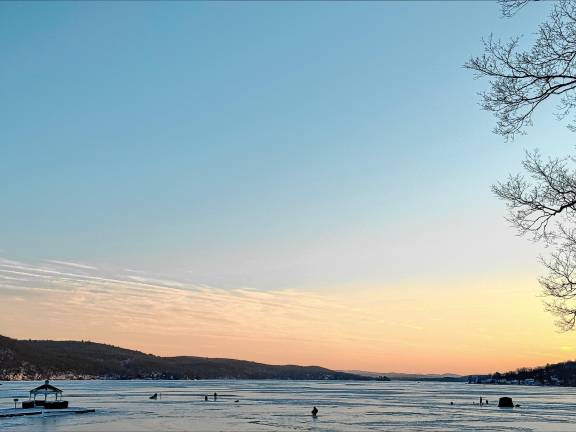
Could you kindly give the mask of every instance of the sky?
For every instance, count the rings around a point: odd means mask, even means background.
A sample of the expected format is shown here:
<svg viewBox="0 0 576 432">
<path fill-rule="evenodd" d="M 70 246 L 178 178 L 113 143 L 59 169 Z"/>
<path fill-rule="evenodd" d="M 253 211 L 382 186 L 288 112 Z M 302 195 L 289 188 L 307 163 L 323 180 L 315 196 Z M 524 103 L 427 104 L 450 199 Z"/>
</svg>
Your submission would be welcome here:
<svg viewBox="0 0 576 432">
<path fill-rule="evenodd" d="M 492 132 L 496 119 L 479 108 L 477 93 L 488 85 L 461 66 L 469 57 L 482 52 L 482 38 L 494 34 L 503 38 L 523 34 L 526 42 L 548 12 L 549 3 L 529 5 L 511 19 L 502 19 L 496 2 L 2 2 L 0 12 L 0 334 L 18 338 L 95 340 L 158 354 L 239 358 L 278 364 L 316 364 L 333 368 L 377 371 L 483 373 L 572 359 L 576 345 L 574 333 L 557 333 L 553 317 L 544 312 L 538 284 L 540 247 L 517 235 L 504 219 L 505 206 L 491 194 L 490 185 L 519 170 L 524 150 L 538 148 L 546 155 L 570 154 L 574 137 L 553 115 L 553 107 L 541 109 L 527 135 L 508 143 Z"/>
</svg>

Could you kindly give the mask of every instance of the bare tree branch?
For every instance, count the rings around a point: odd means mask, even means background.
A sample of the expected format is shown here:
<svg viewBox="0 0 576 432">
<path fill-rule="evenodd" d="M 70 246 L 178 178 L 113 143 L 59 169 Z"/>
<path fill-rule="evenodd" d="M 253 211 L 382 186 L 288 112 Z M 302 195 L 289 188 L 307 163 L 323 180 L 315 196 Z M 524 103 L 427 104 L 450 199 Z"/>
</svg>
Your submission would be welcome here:
<svg viewBox="0 0 576 432">
<path fill-rule="evenodd" d="M 576 0 L 562 0 L 554 4 L 552 12 L 546 21 L 540 25 L 533 46 L 527 50 L 521 50 L 519 38 L 505 42 L 489 37 L 484 44 L 484 53 L 480 56 L 471 58 L 464 66 L 476 72 L 476 77 L 487 77 L 490 81 L 490 90 L 481 94 L 482 108 L 493 113 L 498 120 L 494 131 L 508 139 L 513 139 L 515 135 L 525 133 L 525 128 L 532 125 L 532 115 L 540 104 L 551 98 L 557 99 L 559 116 L 562 118 L 568 115 L 576 105 L 576 18 Z M 510 16 L 526 4 L 529 0 L 501 0 L 503 15 Z M 574 122 L 568 126 L 575 127 Z"/>
<path fill-rule="evenodd" d="M 508 139 L 524 133 L 527 127 L 532 125 L 533 114 L 540 105 L 551 100 L 556 101 L 559 119 L 564 119 L 576 106 L 576 0 L 560 0 L 553 3 L 551 14 L 539 27 L 533 44 L 529 49 L 522 48 L 518 38 L 503 42 L 490 36 L 484 43 L 484 53 L 480 56 L 471 58 L 464 66 L 474 71 L 477 78 L 487 77 L 490 83 L 488 91 L 481 94 L 482 108 L 493 113 L 498 120 L 494 131 Z M 540 258 L 547 273 L 538 280 L 547 299 L 546 309 L 558 317 L 557 325 L 561 331 L 575 330 L 576 326 L 576 158 L 572 157 L 543 159 L 539 152 L 526 153 L 523 163 L 524 173 L 510 176 L 492 187 L 493 192 L 506 203 L 508 211 L 507 218 L 521 235 L 527 235 L 535 241 L 541 241 L 554 249 L 547 259 Z M 531 0 L 499 0 L 504 17 L 511 17 Z M 568 127 L 576 132 L 576 122 L 569 122 Z"/>
<path fill-rule="evenodd" d="M 576 164 L 575 158 L 559 158 L 543 160 L 539 151 L 526 154 L 523 164 L 525 175 L 510 176 L 507 181 L 499 183 L 493 186 L 494 193 L 506 202 L 508 209 L 507 219 L 515 226 L 521 235 L 530 235 L 534 241 L 542 241 L 555 248 L 547 259 L 541 258 L 541 261 L 548 273 L 539 279 L 544 295 L 550 299 L 546 304 L 546 310 L 558 316 L 557 326 L 563 331 L 572 330 L 576 324 Z"/>
<path fill-rule="evenodd" d="M 573 160 L 569 158 L 560 158 L 543 161 L 538 151 L 526 154 L 523 166 L 528 178 L 521 175 L 510 176 L 507 181 L 498 183 L 492 187 L 494 194 L 506 202 L 508 209 L 508 220 L 515 226 L 522 235 L 528 234 L 535 240 L 543 240 L 548 243 L 552 243 L 559 236 L 566 232 L 565 225 L 576 221 L 576 170 L 567 166 Z"/>
<path fill-rule="evenodd" d="M 501 6 L 502 14 L 505 17 L 512 17 L 519 10 L 532 0 L 498 0 Z M 534 0 L 532 1 L 538 1 Z"/>
</svg>

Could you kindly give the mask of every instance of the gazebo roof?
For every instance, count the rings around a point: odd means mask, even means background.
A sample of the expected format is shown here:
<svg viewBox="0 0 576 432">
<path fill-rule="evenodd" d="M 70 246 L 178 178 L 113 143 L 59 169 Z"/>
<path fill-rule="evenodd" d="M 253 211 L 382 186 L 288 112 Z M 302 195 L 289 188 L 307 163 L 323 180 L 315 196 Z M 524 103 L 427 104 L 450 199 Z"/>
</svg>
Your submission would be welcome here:
<svg viewBox="0 0 576 432">
<path fill-rule="evenodd" d="M 49 384 L 49 380 L 46 380 L 44 384 L 35 388 L 29 392 L 32 394 L 38 394 L 36 393 L 45 394 L 62 393 L 62 390 L 59 389 Z"/>
</svg>

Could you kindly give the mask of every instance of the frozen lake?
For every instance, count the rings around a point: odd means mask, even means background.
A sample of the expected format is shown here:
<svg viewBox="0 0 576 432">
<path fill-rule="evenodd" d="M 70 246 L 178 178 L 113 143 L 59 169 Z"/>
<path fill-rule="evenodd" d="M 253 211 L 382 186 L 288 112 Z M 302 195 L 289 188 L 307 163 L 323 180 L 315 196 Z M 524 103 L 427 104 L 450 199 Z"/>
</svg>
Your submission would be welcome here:
<svg viewBox="0 0 576 432">
<path fill-rule="evenodd" d="M 64 391 L 64 398 L 70 401 L 71 406 L 95 408 L 96 412 L 91 414 L 44 417 L 37 416 L 0 419 L 0 430 L 5 431 L 211 431 L 508 431 L 576 431 L 576 388 L 472 385 L 457 383 L 289 381 L 262 381 L 207 380 L 199 381 L 50 381 Z M 0 408 L 13 407 L 12 398 L 26 399 L 30 390 L 41 382 L 4 382 L 0 387 Z M 522 407 L 513 409 L 497 409 L 497 399 L 501 396 L 510 396 Z M 204 402 L 204 395 L 218 393 L 218 401 Z M 490 406 L 478 407 L 479 396 L 489 400 Z M 309 413 L 314 405 L 320 410 L 316 420 Z M 154 392 L 162 393 L 161 400 L 148 400 Z"/>
</svg>

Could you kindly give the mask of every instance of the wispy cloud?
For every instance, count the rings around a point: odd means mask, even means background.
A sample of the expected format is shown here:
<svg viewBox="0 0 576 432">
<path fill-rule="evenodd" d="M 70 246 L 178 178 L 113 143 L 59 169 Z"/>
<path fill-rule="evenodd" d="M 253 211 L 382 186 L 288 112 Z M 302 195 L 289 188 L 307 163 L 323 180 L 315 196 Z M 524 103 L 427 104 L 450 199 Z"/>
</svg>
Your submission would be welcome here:
<svg viewBox="0 0 576 432">
<path fill-rule="evenodd" d="M 490 371 L 504 368 L 495 354 L 508 350 L 512 369 L 517 366 L 518 356 L 535 356 L 532 340 L 547 340 L 550 359 L 556 353 L 569 353 L 572 346 L 545 332 L 545 326 L 536 324 L 529 329 L 522 319 L 512 314 L 507 301 L 502 301 L 503 290 L 497 290 L 499 302 L 492 301 L 488 290 L 477 288 L 468 296 L 454 297 L 454 293 L 410 288 L 396 290 L 396 296 L 378 286 L 366 292 L 355 288 L 344 292 L 306 291 L 293 289 L 259 290 L 244 287 L 224 288 L 192 282 L 167 275 L 121 270 L 115 271 L 86 264 L 66 265 L 48 260 L 30 263 L 0 258 L 0 331 L 9 336 L 29 338 L 90 339 L 167 355 L 186 354 L 241 358 L 279 363 L 321 364 L 334 367 L 410 370 L 418 370 L 419 359 L 425 358 L 427 363 L 421 370 L 434 371 L 449 369 L 464 372 Z M 528 305 L 522 310 L 531 310 L 532 317 L 542 310 L 536 300 L 533 306 Z M 500 330 L 503 325 L 516 330 L 502 334 Z M 479 291 L 483 293 L 484 304 L 474 294 Z M 480 347 L 485 358 L 478 354 Z M 543 358 L 544 350 L 537 355 Z"/>
<path fill-rule="evenodd" d="M 84 264 L 73 262 L 66 261 L 52 260 L 44 260 L 44 262 L 61 266 L 70 267 L 80 269 L 93 270 L 97 270 L 97 268 L 95 267 Z"/>
<path fill-rule="evenodd" d="M 133 276 L 127 276 L 130 280 L 143 283 L 150 285 L 155 285 L 167 287 L 186 288 L 187 284 L 171 280 L 167 280 L 149 277 Z"/>
<path fill-rule="evenodd" d="M 365 322 L 366 316 L 354 309 L 314 293 L 291 290 L 259 291 L 247 288 L 227 289 L 138 274 L 107 274 L 90 265 L 66 265 L 73 270 L 53 268 L 54 260 L 47 260 L 34 264 L 3 260 L 0 264 L 0 295 L 24 297 L 42 309 L 43 316 L 32 316 L 31 321 L 37 320 L 39 325 L 46 318 L 74 327 L 93 323 L 112 332 L 138 333 L 143 334 L 200 335 L 204 339 L 215 339 L 241 341 L 295 341 L 318 344 L 336 343 L 347 327 L 352 328 L 361 319 Z M 355 329 L 356 338 L 374 339 L 374 335 Z"/>
</svg>

